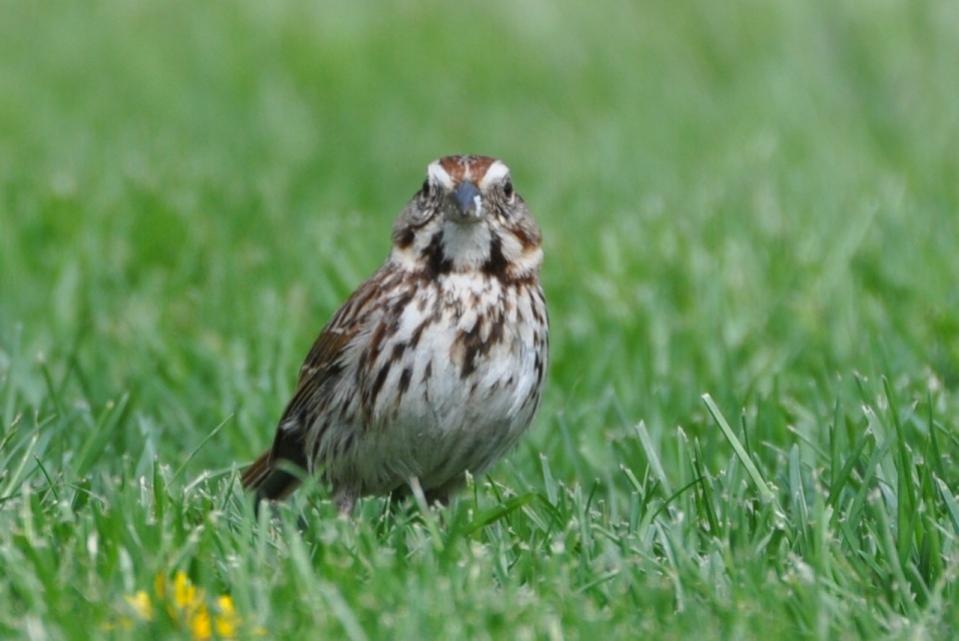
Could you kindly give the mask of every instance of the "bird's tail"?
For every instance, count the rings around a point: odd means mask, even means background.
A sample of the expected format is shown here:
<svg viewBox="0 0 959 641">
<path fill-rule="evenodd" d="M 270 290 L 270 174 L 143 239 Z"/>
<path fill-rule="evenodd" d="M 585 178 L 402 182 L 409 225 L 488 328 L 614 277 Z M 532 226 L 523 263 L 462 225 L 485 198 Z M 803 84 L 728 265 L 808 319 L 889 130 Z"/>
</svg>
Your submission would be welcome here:
<svg viewBox="0 0 959 641">
<path fill-rule="evenodd" d="M 269 449 L 261 455 L 249 466 L 245 469 L 241 477 L 241 483 L 246 490 L 255 492 L 258 504 L 260 500 L 281 500 L 288 496 L 300 483 L 299 477 L 292 473 L 280 468 L 281 459 L 276 459 L 273 454 L 273 450 Z"/>
</svg>

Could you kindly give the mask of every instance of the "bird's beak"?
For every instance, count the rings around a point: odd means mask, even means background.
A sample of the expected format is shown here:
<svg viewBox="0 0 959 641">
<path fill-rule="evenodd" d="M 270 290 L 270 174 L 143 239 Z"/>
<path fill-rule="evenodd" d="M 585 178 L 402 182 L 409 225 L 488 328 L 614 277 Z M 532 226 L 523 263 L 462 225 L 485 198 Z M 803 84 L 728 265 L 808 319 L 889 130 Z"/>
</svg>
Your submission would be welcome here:
<svg viewBox="0 0 959 641">
<path fill-rule="evenodd" d="M 460 220 L 474 222 L 479 220 L 483 215 L 482 198 L 479 189 L 474 183 L 467 181 L 461 181 L 453 193 L 453 198 Z"/>
</svg>

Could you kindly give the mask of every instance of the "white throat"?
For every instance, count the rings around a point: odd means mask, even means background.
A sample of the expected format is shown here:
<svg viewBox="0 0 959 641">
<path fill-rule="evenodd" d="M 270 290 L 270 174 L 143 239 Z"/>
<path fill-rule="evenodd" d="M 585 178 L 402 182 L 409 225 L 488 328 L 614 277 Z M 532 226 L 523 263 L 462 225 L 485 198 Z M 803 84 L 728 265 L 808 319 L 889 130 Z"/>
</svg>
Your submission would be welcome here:
<svg viewBox="0 0 959 641">
<path fill-rule="evenodd" d="M 443 224 L 442 231 L 442 244 L 444 255 L 452 261 L 453 269 L 457 271 L 479 267 L 485 263 L 489 257 L 491 238 L 491 232 L 488 225 L 483 222 L 475 223 L 457 223 L 448 221 Z"/>
</svg>

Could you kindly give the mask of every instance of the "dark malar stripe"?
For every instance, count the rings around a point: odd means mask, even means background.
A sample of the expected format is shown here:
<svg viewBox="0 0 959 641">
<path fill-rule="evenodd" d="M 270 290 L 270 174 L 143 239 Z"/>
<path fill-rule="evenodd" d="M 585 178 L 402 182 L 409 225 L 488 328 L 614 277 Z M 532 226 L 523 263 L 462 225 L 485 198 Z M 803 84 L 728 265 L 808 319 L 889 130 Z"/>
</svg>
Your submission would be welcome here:
<svg viewBox="0 0 959 641">
<path fill-rule="evenodd" d="M 504 281 L 508 280 L 507 273 L 508 262 L 502 252 L 502 243 L 499 236 L 494 234 L 490 242 L 490 248 L 489 257 L 482 267 L 483 273 L 489 276 L 497 278 Z"/>
<path fill-rule="evenodd" d="M 425 251 L 427 269 L 431 276 L 434 277 L 449 273 L 452 269 L 452 262 L 449 258 L 445 256 L 442 245 L 443 235 L 442 231 L 438 231 L 431 239 Z"/>
</svg>

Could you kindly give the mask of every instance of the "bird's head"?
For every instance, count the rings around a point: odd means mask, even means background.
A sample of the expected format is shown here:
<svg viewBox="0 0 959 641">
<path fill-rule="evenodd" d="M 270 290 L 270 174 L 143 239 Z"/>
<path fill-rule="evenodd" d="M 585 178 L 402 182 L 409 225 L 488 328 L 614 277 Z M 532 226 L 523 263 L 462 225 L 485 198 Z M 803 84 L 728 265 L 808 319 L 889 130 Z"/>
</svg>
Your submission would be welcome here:
<svg viewBox="0 0 959 641">
<path fill-rule="evenodd" d="M 394 227 L 392 260 L 405 269 L 430 271 L 435 277 L 446 273 L 476 270 L 512 278 L 535 275 L 542 260 L 541 235 L 523 199 L 514 189 L 509 169 L 503 162 L 487 156 L 455 155 L 441 158 L 429 164 L 425 181 L 398 218 Z"/>
</svg>

